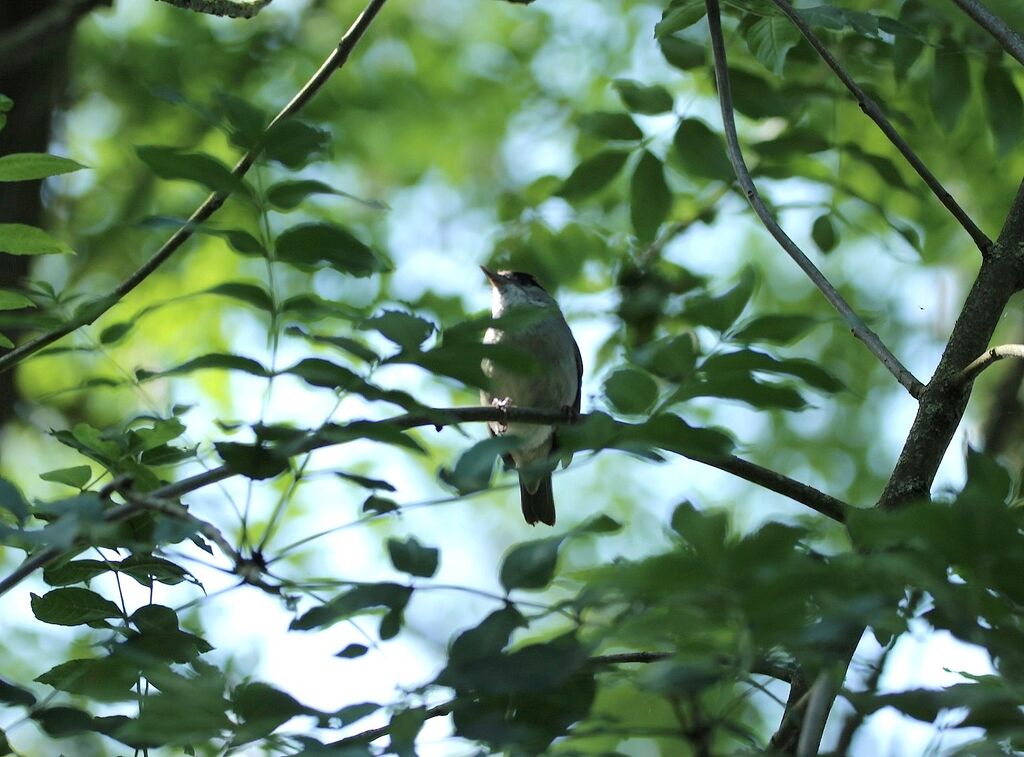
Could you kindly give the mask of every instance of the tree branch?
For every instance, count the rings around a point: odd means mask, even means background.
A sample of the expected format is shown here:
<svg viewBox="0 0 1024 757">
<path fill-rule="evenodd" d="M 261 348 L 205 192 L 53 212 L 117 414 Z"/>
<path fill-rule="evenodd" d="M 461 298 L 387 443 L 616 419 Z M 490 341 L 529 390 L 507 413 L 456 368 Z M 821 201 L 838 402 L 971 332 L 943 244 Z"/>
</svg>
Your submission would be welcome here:
<svg viewBox="0 0 1024 757">
<path fill-rule="evenodd" d="M 824 276 L 777 223 L 758 193 L 744 161 L 736 130 L 724 39 L 721 24 L 719 0 L 705 0 L 707 9 L 716 78 L 729 158 L 739 183 L 756 214 L 769 232 L 804 272 L 846 322 L 855 336 L 861 340 L 913 397 L 918 398 L 924 386 L 900 362 L 852 309 Z"/>
<path fill-rule="evenodd" d="M 995 362 L 1008 358 L 1024 359 L 1024 344 L 1008 344 L 991 348 L 969 364 L 956 375 L 954 382 L 964 385 L 970 383 L 983 371 Z"/>
<path fill-rule="evenodd" d="M 876 102 L 863 91 L 832 55 L 806 22 L 787 0 L 770 0 L 787 17 L 856 99 L 863 112 L 872 120 L 918 174 L 936 197 L 947 209 L 967 232 L 983 254 L 987 254 L 992 242 L 979 228 L 931 172 L 885 116 Z"/>
<path fill-rule="evenodd" d="M 9 370 L 26 358 L 83 326 L 91 324 L 140 284 L 186 242 L 200 225 L 212 216 L 226 201 L 228 193 L 218 192 L 210 194 L 188 219 L 154 254 L 150 259 L 107 295 L 94 301 L 81 313 L 60 326 L 16 348 L 0 357 L 0 373 Z M 386 0 L 371 0 L 353 23 L 335 48 L 316 72 L 270 123 L 257 142 L 236 164 L 232 170 L 232 175 L 239 179 L 247 173 L 262 151 L 268 134 L 277 124 L 291 117 L 313 98 L 334 72 L 344 65 L 352 50 L 367 30 Z"/>
<path fill-rule="evenodd" d="M 682 455 L 693 460 L 719 469 L 790 498 L 838 522 L 843 522 L 849 505 L 810 486 L 733 455 L 727 455 L 719 458 L 694 455 Z M 418 413 L 406 413 L 389 419 L 361 422 L 404 430 L 431 425 L 439 430 L 446 426 L 467 422 L 508 421 L 520 423 L 562 424 L 573 422 L 566 413 L 514 407 L 501 408 L 483 407 L 440 408 Z M 120 492 L 130 501 L 107 512 L 103 520 L 110 523 L 126 519 L 148 507 L 173 507 L 175 516 L 179 506 L 170 502 L 184 495 L 239 474 L 226 464 L 140 495 L 129 492 Z M 27 557 L 22 564 L 0 582 L 0 597 L 35 571 L 60 556 L 63 551 L 54 547 L 48 547 Z M 288 450 L 288 455 L 292 456 L 343 443 L 314 436 Z"/>
<path fill-rule="evenodd" d="M 23 66 L 43 55 L 50 54 L 53 40 L 59 39 L 62 31 L 70 29 L 82 16 L 99 6 L 110 6 L 113 0 L 63 0 L 63 2 L 52 2 L 50 7 L 33 16 L 28 20 L 0 34 L 0 61 L 11 62 L 17 61 L 19 65 Z"/>
<path fill-rule="evenodd" d="M 979 0 L 952 0 L 960 9 L 998 41 L 1005 51 L 1024 66 L 1024 39 L 1000 18 L 994 14 Z"/>
</svg>

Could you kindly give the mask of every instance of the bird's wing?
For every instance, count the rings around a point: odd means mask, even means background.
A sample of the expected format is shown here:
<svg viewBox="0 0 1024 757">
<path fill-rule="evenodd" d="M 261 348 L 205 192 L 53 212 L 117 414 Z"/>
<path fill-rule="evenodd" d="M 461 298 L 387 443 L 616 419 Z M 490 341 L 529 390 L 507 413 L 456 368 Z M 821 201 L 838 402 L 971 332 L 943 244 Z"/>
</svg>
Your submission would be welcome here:
<svg viewBox="0 0 1024 757">
<path fill-rule="evenodd" d="M 574 404 L 574 411 L 577 416 L 580 414 L 581 408 L 582 385 L 583 365 L 582 357 L 577 342 L 570 334 L 573 345 L 577 374 L 577 389 Z"/>
</svg>

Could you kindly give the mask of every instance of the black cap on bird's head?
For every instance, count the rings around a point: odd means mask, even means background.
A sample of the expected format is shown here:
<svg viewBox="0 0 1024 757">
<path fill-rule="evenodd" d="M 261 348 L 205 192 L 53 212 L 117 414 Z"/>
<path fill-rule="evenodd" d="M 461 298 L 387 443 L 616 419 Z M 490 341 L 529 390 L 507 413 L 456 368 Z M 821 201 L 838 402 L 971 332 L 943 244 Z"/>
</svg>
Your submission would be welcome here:
<svg viewBox="0 0 1024 757">
<path fill-rule="evenodd" d="M 510 271 L 504 270 L 495 272 L 484 266 L 480 266 L 482 270 L 489 280 L 492 286 L 499 289 L 510 284 L 526 289 L 530 288 L 534 288 L 546 291 L 540 284 L 533 275 L 523 272 Z"/>
</svg>

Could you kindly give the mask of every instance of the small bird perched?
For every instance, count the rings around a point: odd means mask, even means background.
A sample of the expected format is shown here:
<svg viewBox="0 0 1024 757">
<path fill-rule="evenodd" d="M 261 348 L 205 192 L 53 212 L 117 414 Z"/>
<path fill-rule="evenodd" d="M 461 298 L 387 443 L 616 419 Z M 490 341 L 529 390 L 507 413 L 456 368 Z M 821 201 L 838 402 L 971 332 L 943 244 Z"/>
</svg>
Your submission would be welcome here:
<svg viewBox="0 0 1024 757">
<path fill-rule="evenodd" d="M 481 266 L 492 287 L 492 317 L 497 318 L 518 310 L 529 312 L 539 308 L 543 313 L 519 329 L 488 328 L 484 338 L 486 344 L 500 344 L 520 350 L 535 359 L 541 367 L 540 372 L 516 372 L 503 369 L 486 359 L 482 361 L 483 372 L 491 381 L 490 391 L 481 392 L 481 403 L 501 407 L 515 406 L 580 414 L 583 362 L 578 346 L 556 302 L 529 273 L 505 271 L 494 272 Z M 527 472 L 524 468 L 549 458 L 557 446 L 557 427 L 547 425 L 488 422 L 491 435 L 513 434 L 523 440 L 522 445 L 504 457 L 507 466 L 518 468 L 522 510 L 526 522 L 532 525 L 539 522 L 554 526 L 555 514 L 550 470 Z"/>
</svg>

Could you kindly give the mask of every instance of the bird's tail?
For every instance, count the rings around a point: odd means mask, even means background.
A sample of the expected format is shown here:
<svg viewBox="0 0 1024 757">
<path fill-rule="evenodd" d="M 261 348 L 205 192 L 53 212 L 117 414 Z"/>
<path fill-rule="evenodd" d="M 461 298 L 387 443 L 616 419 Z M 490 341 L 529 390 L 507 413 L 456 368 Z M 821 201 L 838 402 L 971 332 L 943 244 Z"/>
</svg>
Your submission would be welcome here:
<svg viewBox="0 0 1024 757">
<path fill-rule="evenodd" d="M 529 482 L 534 488 L 532 492 L 524 480 L 520 477 L 520 488 L 522 512 L 527 523 L 531 525 L 541 522 L 551 526 L 555 525 L 555 508 L 553 499 L 552 482 L 551 476 L 547 475 L 540 479 Z"/>
</svg>

